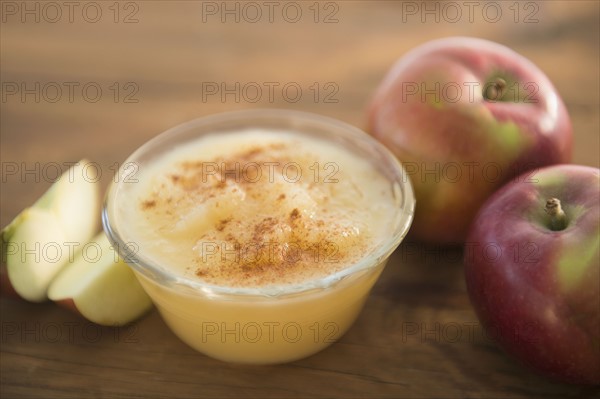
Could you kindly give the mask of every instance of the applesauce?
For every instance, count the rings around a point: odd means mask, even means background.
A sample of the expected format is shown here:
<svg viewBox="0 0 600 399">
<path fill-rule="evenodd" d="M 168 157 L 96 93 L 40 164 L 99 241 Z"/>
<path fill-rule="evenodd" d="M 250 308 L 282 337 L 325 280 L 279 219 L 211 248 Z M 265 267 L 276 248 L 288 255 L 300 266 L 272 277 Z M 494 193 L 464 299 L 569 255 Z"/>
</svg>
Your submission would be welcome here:
<svg viewBox="0 0 600 399">
<path fill-rule="evenodd" d="M 392 250 L 399 244 L 411 221 L 414 202 L 410 185 L 395 158 L 371 138 L 356 129 L 328 119 L 287 111 L 253 111 L 228 114 L 193 121 L 157 137 L 132 155 L 121 171 L 122 180 L 111 187 L 104 213 L 105 228 L 131 265 L 165 321 L 182 340 L 203 353 L 226 361 L 261 364 L 290 361 L 315 353 L 338 339 L 352 324 Z M 144 158 L 154 141 L 153 156 Z M 180 139 L 169 142 L 177 132 Z"/>
</svg>

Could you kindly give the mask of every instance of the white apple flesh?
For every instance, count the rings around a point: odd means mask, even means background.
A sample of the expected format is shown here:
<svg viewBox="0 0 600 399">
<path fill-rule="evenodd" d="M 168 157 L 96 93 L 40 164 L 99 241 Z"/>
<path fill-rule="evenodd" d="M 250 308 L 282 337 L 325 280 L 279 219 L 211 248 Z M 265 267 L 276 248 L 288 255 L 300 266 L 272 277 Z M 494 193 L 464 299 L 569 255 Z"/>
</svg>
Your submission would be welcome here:
<svg viewBox="0 0 600 399">
<path fill-rule="evenodd" d="M 47 294 L 50 299 L 80 314 L 87 319 L 95 323 L 108 326 L 116 326 L 123 325 L 136 319 L 153 307 L 151 301 L 139 283 L 130 267 L 114 251 L 105 235 L 101 233 L 92 241 L 92 245 L 86 245 L 73 262 L 62 271 L 51 284 Z"/>
<path fill-rule="evenodd" d="M 19 217 L 19 224 L 6 246 L 8 276 L 12 287 L 20 297 L 33 302 L 40 302 L 47 299 L 46 294 L 47 288 L 54 277 L 64 266 L 68 259 L 68 249 L 63 245 L 66 241 L 65 235 L 62 230 L 56 216 L 52 213 L 33 208 L 27 208 Z"/>
<path fill-rule="evenodd" d="M 86 178 L 85 168 L 88 161 L 82 160 L 64 173 L 36 203 L 22 212 L 7 226 L 2 231 L 3 260 L 6 264 L 6 274 L 12 288 L 20 297 L 33 302 L 40 302 L 47 299 L 46 292 L 51 281 L 69 261 L 69 257 L 77 248 L 90 240 L 99 227 L 99 217 L 100 206 L 98 184 L 93 180 Z M 7 279 L 3 276 L 3 286 Z"/>
</svg>

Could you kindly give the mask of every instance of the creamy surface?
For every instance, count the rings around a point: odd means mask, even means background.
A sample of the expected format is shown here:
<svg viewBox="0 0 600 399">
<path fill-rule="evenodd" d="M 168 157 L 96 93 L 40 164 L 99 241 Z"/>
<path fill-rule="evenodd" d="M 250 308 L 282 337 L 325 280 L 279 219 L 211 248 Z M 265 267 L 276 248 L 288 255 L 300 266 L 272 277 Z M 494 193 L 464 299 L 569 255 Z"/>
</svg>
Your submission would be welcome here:
<svg viewBox="0 0 600 399">
<path fill-rule="evenodd" d="M 392 233 L 397 206 L 393 188 L 373 165 L 339 144 L 284 131 L 253 130 L 207 136 L 173 149 L 135 173 L 138 182 L 129 186 L 131 200 L 125 209 L 120 210 L 126 238 L 137 243 L 140 251 L 156 263 L 176 274 L 213 284 L 234 287 L 258 287 L 297 284 L 324 277 L 347 267 L 373 251 Z"/>
</svg>

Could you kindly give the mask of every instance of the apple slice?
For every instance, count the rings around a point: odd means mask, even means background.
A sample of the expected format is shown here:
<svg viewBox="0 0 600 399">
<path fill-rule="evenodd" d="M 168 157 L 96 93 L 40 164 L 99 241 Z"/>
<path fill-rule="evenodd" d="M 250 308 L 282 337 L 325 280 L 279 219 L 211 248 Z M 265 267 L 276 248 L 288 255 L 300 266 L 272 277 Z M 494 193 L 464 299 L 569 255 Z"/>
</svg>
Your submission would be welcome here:
<svg viewBox="0 0 600 399">
<path fill-rule="evenodd" d="M 105 234 L 101 233 L 90 243 L 85 245 L 74 261 L 61 271 L 49 287 L 48 297 L 59 304 L 80 314 L 87 319 L 98 324 L 110 326 L 119 326 L 135 320 L 151 308 L 151 301 L 135 277 L 134 273 L 113 249 Z"/>
<path fill-rule="evenodd" d="M 56 215 L 68 241 L 83 244 L 88 242 L 99 229 L 100 200 L 99 189 L 96 180 L 87 175 L 87 166 L 91 164 L 90 161 L 84 159 L 77 163 L 63 174 L 33 206 L 35 208 L 44 209 L 52 212 Z"/>
<path fill-rule="evenodd" d="M 64 244 L 66 240 L 57 218 L 53 213 L 29 207 L 18 216 L 17 224 L 10 238 L 6 244 L 5 249 L 8 278 L 12 287 L 20 297 L 33 302 L 40 302 L 46 300 L 46 291 L 51 281 L 64 265 L 68 259 L 68 249 Z"/>
<path fill-rule="evenodd" d="M 32 302 L 40 302 L 47 299 L 46 292 L 51 281 L 66 264 L 77 247 L 89 241 L 99 226 L 99 210 L 100 206 L 98 184 L 85 176 L 87 161 L 82 160 L 65 172 L 35 204 L 21 212 L 11 223 L 2 230 L 2 240 L 3 260 L 6 264 L 6 270 L 1 272 L 2 276 L 3 293 L 9 291 L 5 286 L 10 285 L 17 295 Z"/>
</svg>

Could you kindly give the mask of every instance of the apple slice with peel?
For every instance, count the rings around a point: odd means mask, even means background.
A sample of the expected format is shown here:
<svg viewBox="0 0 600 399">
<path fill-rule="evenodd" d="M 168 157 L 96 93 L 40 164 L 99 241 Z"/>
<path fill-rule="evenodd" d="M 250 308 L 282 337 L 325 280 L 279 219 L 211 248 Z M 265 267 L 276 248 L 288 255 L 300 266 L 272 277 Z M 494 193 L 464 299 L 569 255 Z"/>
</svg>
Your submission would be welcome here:
<svg viewBox="0 0 600 399">
<path fill-rule="evenodd" d="M 94 323 L 110 326 L 123 325 L 136 319 L 150 309 L 152 305 L 151 301 L 139 283 L 130 267 L 115 252 L 105 235 L 101 233 L 90 243 L 82 247 L 82 251 L 76 255 L 76 259 L 60 272 L 49 288 L 48 293 L 49 298 L 63 306 L 75 311 Z"/>
<path fill-rule="evenodd" d="M 33 208 L 28 208 L 21 213 L 14 222 L 15 226 L 10 238 L 5 245 L 5 249 L 8 279 L 13 289 L 20 297 L 33 302 L 39 302 L 47 299 L 46 294 L 47 288 L 54 277 L 64 266 L 68 259 L 68 249 L 65 245 L 66 239 L 57 217 L 53 213 Z"/>
<path fill-rule="evenodd" d="M 67 263 L 77 247 L 89 241 L 99 227 L 99 216 L 100 202 L 98 184 L 86 176 L 86 168 L 89 162 L 82 160 L 66 171 L 35 204 L 24 210 L 7 226 L 2 231 L 2 260 L 6 265 L 6 269 L 0 272 L 2 276 L 3 293 L 13 290 L 21 297 L 32 302 L 40 302 L 47 299 L 46 295 L 49 284 L 56 275 Z"/>
</svg>

